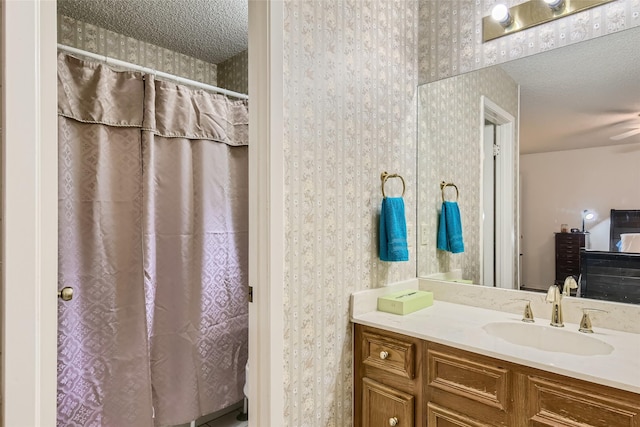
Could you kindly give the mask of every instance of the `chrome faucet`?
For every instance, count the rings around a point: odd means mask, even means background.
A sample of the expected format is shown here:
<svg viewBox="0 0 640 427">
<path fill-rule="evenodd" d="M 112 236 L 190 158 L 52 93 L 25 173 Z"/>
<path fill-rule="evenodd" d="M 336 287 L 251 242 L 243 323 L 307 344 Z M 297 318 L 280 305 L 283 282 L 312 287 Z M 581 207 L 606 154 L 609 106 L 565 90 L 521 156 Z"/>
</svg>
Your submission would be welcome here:
<svg viewBox="0 0 640 427">
<path fill-rule="evenodd" d="M 551 321 L 550 325 L 554 327 L 564 327 L 563 320 L 561 301 L 562 299 L 562 295 L 558 286 L 554 284 L 549 287 L 546 298 L 546 301 L 552 303 Z"/>
</svg>

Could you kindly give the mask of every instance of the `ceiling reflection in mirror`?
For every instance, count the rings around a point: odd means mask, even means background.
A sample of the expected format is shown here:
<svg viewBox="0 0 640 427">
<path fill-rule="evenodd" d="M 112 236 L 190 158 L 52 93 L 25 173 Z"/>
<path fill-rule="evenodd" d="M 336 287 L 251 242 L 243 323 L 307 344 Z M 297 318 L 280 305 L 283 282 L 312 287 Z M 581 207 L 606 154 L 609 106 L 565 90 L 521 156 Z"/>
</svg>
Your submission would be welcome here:
<svg viewBox="0 0 640 427">
<path fill-rule="evenodd" d="M 583 236 L 587 250 L 614 253 L 614 258 L 624 258 L 623 279 L 607 278 L 607 283 L 622 282 L 640 293 L 640 258 L 621 254 L 619 233 L 617 245 L 611 243 L 611 211 L 632 212 L 640 209 L 640 48 L 640 27 L 613 34 L 420 86 L 418 92 L 418 276 L 518 289 L 543 290 L 571 275 L 581 280 L 580 254 L 570 255 L 575 248 L 562 243 Z M 442 202 L 441 181 L 456 183 L 460 193 L 458 201 L 465 251 L 459 254 L 436 249 Z M 502 123 L 486 111 L 487 101 L 514 120 L 508 136 Z M 630 221 L 621 225 L 623 234 L 640 234 L 640 225 Z M 513 178 L 506 183 L 502 164 L 513 168 Z M 516 219 L 514 224 L 505 228 L 504 219 L 512 212 Z M 594 216 L 590 219 L 582 221 L 586 211 Z M 499 250 L 508 246 L 511 241 L 510 253 Z"/>
</svg>

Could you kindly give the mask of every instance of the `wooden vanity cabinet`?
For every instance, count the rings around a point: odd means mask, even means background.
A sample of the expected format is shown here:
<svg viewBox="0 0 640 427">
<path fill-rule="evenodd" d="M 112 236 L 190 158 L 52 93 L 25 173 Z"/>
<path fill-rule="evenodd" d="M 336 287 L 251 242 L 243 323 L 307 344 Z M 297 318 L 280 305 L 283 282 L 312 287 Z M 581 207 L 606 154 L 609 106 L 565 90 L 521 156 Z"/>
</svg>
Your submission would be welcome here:
<svg viewBox="0 0 640 427">
<path fill-rule="evenodd" d="M 379 427 L 393 425 L 393 417 L 397 418 L 397 426 L 444 427 L 478 427 L 495 426 L 518 427 L 532 426 L 539 427 L 640 427 L 640 395 L 516 364 L 458 349 L 356 324 L 355 329 L 355 427 Z M 388 355 L 381 359 L 380 352 L 388 351 Z"/>
<path fill-rule="evenodd" d="M 423 340 L 356 324 L 354 332 L 354 388 L 355 392 L 354 413 L 354 427 L 375 426 L 387 426 L 408 427 L 425 425 L 422 406 L 423 396 L 422 365 Z"/>
</svg>

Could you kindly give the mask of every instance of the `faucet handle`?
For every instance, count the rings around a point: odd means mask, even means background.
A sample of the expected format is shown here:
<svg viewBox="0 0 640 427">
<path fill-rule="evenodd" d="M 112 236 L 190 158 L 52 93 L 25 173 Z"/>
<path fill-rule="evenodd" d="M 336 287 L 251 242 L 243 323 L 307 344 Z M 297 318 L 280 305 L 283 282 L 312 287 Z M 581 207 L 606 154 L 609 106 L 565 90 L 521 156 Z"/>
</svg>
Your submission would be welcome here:
<svg viewBox="0 0 640 427">
<path fill-rule="evenodd" d="M 533 313 L 530 304 L 530 300 L 526 299 L 515 299 L 515 301 L 522 301 L 527 302 L 527 303 L 524 309 L 522 321 L 525 322 L 529 323 L 533 323 L 535 322 Z"/>
<path fill-rule="evenodd" d="M 593 333 L 592 324 L 589 316 L 589 312 L 601 312 L 608 313 L 608 311 L 600 309 L 590 308 L 583 308 L 583 314 L 582 318 L 580 322 L 579 331 L 585 333 Z"/>
<path fill-rule="evenodd" d="M 570 293 L 571 289 L 577 289 L 578 285 L 574 277 L 572 276 L 567 276 L 564 282 L 562 295 L 565 296 L 570 296 Z"/>
<path fill-rule="evenodd" d="M 546 302 L 552 303 L 559 302 L 561 296 L 559 288 L 556 284 L 552 284 L 549 288 L 547 292 L 545 300 L 546 300 Z"/>
</svg>

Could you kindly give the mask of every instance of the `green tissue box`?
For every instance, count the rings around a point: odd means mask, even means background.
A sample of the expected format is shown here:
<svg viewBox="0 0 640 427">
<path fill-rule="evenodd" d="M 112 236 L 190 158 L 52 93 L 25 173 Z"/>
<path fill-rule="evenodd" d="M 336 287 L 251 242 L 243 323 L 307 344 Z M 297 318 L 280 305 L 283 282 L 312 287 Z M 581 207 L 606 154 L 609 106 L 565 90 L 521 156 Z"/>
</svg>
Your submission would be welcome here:
<svg viewBox="0 0 640 427">
<path fill-rule="evenodd" d="M 405 290 L 386 295 L 378 298 L 378 311 L 388 312 L 394 314 L 405 315 L 430 306 L 433 304 L 433 292 L 421 291 L 415 289 L 413 290 Z"/>
</svg>

